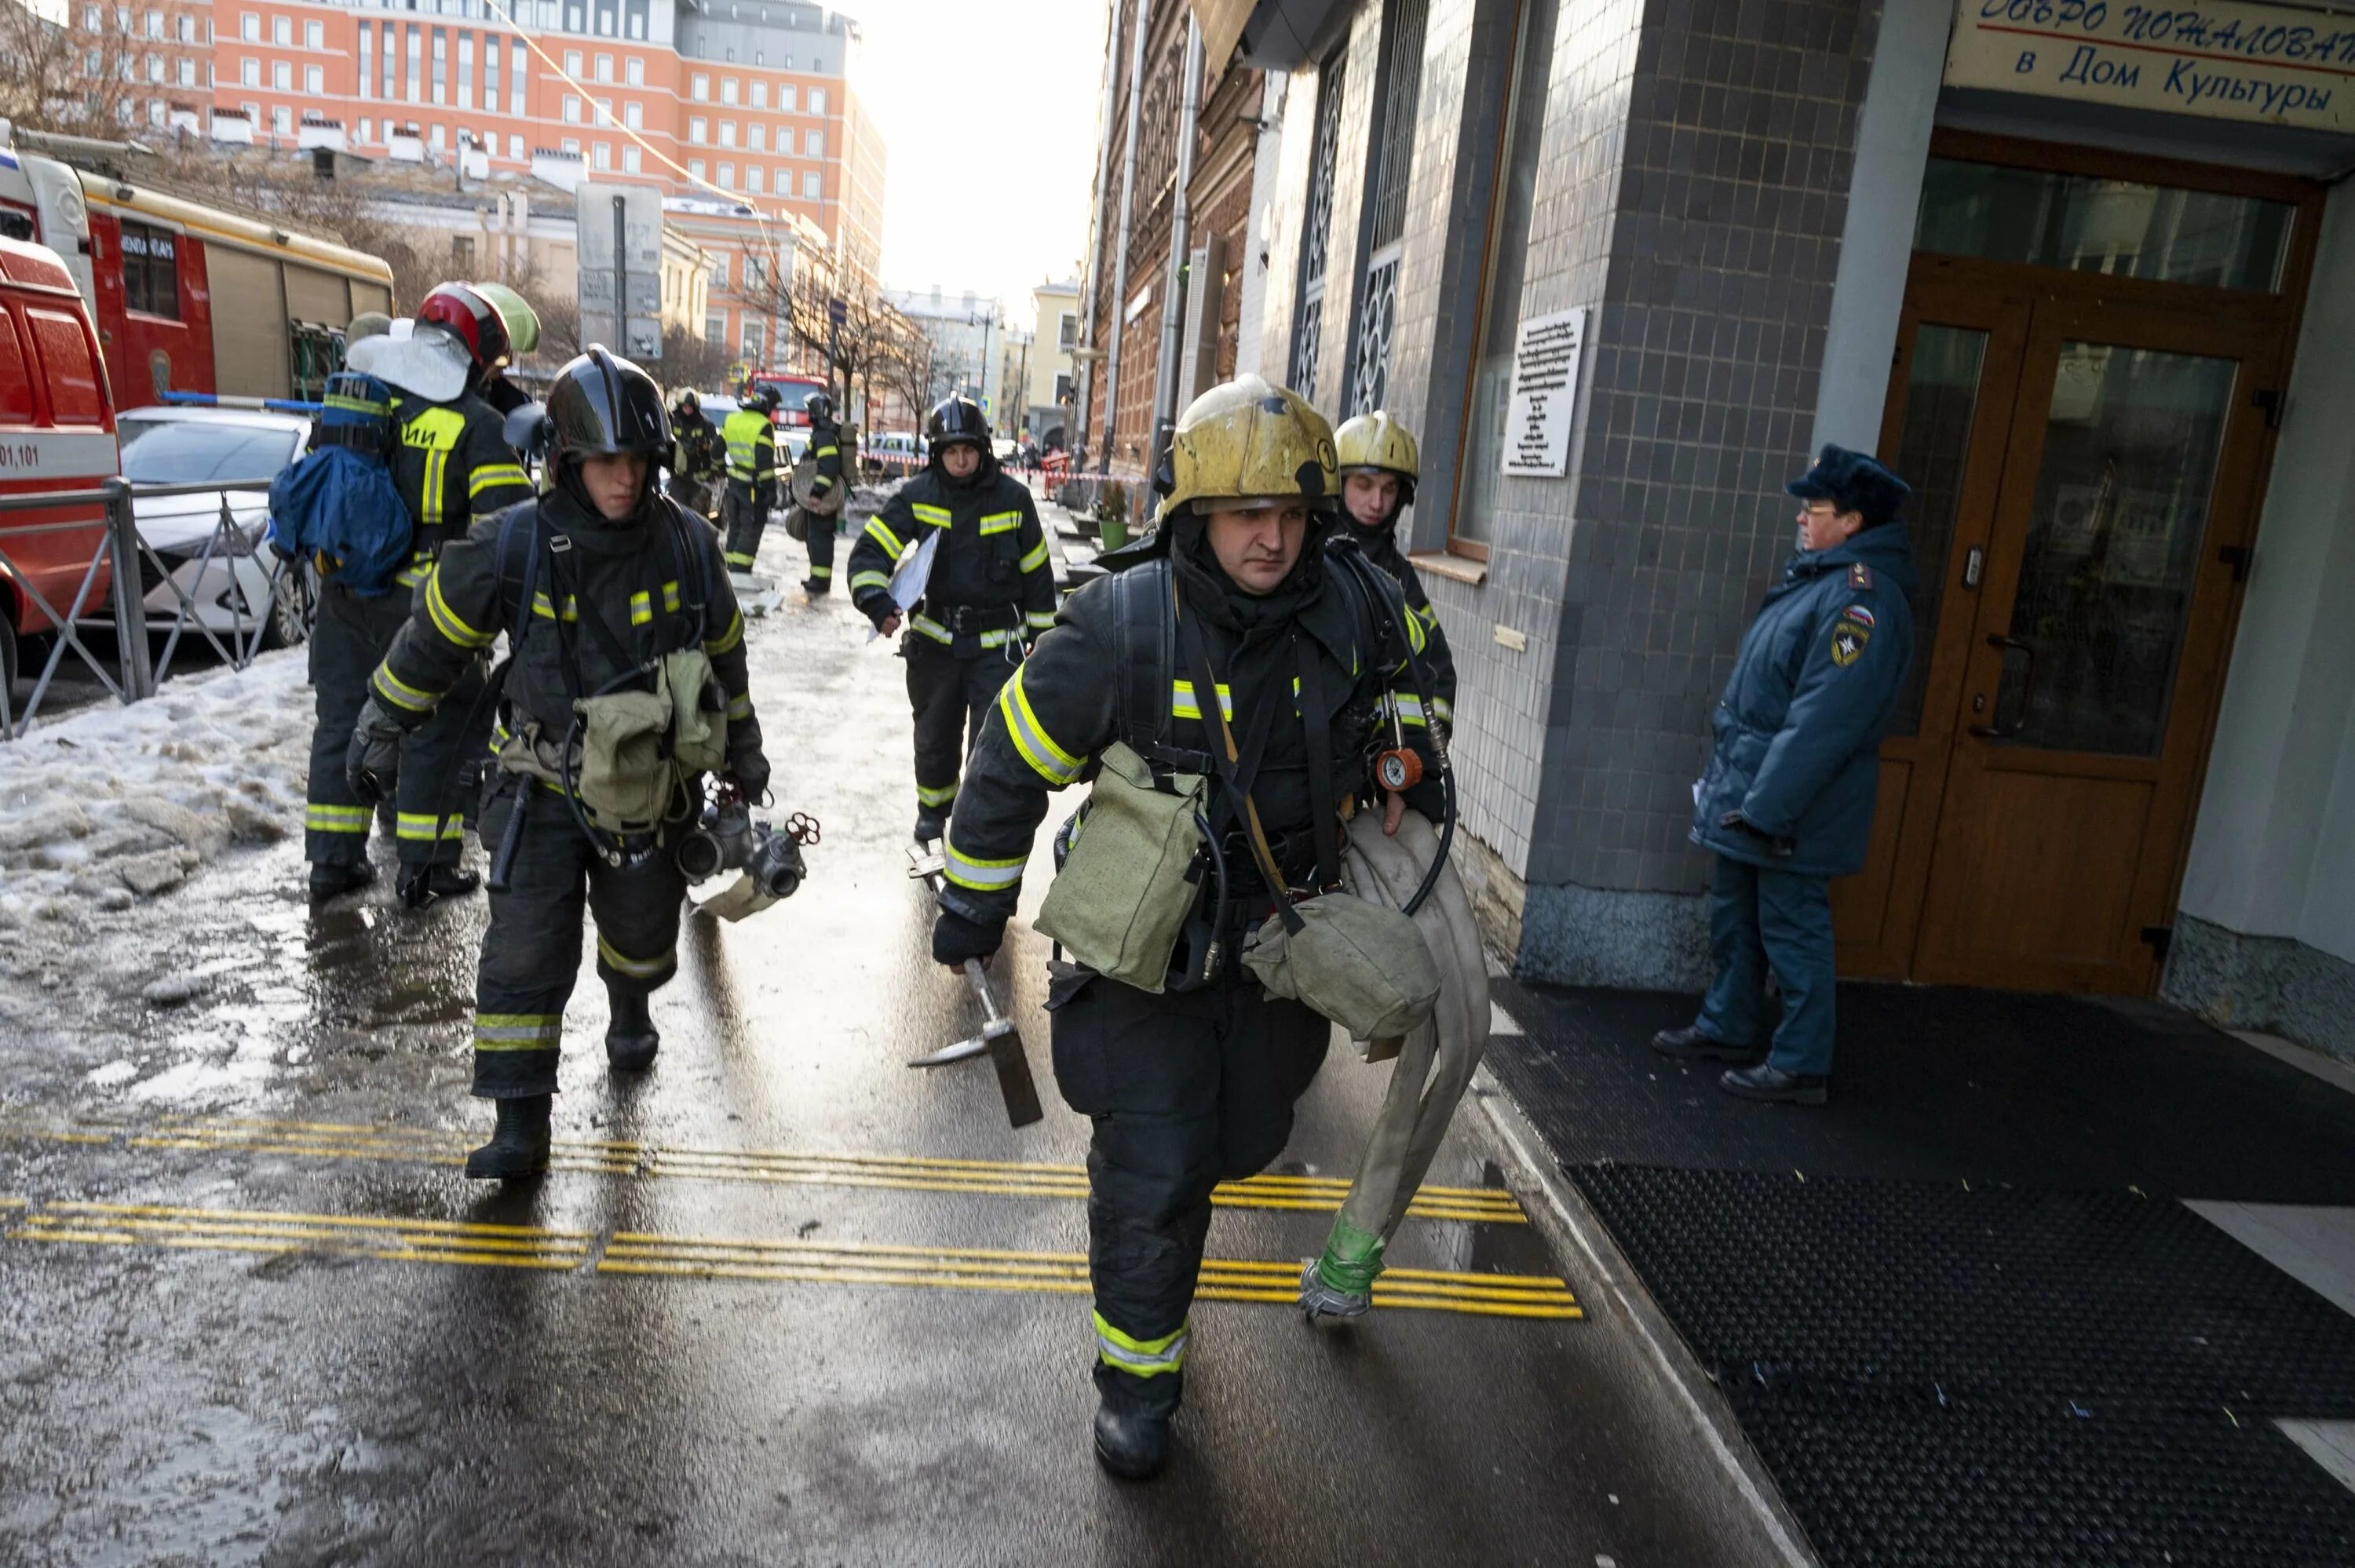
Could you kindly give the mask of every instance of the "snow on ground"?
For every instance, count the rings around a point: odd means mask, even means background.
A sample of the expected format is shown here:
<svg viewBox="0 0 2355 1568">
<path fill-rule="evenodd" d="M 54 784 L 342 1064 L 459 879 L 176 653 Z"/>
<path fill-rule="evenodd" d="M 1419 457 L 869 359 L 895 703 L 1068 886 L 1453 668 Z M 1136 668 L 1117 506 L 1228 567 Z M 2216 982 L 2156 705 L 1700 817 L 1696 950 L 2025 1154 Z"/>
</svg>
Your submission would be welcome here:
<svg viewBox="0 0 2355 1568">
<path fill-rule="evenodd" d="M 81 938 L 98 916 L 127 908 L 137 899 L 168 895 L 197 869 L 238 846 L 270 842 L 302 832 L 313 711 L 304 649 L 265 654 L 247 669 L 176 678 L 153 700 L 88 708 L 40 726 L 19 740 L 0 743 L 0 973 L 31 974 Z"/>
</svg>

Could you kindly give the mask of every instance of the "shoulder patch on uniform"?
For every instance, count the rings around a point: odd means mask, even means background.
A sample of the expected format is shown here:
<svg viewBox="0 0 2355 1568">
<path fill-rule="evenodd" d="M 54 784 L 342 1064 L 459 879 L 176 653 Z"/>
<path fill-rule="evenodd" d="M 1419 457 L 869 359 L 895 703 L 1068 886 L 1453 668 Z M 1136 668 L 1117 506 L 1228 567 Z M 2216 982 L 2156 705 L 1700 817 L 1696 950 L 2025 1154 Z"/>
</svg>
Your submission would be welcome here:
<svg viewBox="0 0 2355 1568">
<path fill-rule="evenodd" d="M 1870 589 L 1875 582 L 1870 567 L 1861 562 L 1851 563 L 1849 574 L 1849 580 L 1851 587 L 1860 589 Z"/>
<path fill-rule="evenodd" d="M 1842 616 L 1858 621 L 1867 628 L 1870 628 L 1876 624 L 1872 611 L 1867 607 L 1861 604 L 1850 604 L 1841 612 Z"/>
<path fill-rule="evenodd" d="M 1841 611 L 1832 630 L 1830 642 L 1830 654 L 1836 665 L 1842 668 L 1852 665 L 1861 655 L 1872 633 L 1869 614 L 1860 620 L 1856 606 Z"/>
</svg>

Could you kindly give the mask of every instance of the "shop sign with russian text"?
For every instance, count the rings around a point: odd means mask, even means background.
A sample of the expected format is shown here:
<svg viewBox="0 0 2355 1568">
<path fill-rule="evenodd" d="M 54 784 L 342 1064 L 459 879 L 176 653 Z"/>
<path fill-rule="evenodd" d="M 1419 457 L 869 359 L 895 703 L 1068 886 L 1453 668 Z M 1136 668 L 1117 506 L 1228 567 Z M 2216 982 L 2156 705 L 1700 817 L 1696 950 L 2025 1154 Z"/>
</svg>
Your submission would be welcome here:
<svg viewBox="0 0 2355 1568">
<path fill-rule="evenodd" d="M 2097 0 L 1960 0 L 1945 73 L 1946 84 L 2339 132 L 2355 131 L 2355 17 L 2254 4 L 2146 5 Z"/>
</svg>

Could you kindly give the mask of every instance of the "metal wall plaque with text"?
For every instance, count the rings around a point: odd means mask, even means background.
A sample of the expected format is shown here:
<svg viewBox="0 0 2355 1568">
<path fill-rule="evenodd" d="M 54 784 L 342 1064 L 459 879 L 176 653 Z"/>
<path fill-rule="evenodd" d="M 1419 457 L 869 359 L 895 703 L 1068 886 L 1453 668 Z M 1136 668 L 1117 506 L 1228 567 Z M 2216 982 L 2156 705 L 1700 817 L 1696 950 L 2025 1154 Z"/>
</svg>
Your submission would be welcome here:
<svg viewBox="0 0 2355 1568">
<path fill-rule="evenodd" d="M 1526 319 L 1519 323 L 1502 457 L 1502 472 L 1513 476 L 1561 477 L 1568 473 L 1571 424 L 1586 313 L 1582 308 Z"/>
</svg>

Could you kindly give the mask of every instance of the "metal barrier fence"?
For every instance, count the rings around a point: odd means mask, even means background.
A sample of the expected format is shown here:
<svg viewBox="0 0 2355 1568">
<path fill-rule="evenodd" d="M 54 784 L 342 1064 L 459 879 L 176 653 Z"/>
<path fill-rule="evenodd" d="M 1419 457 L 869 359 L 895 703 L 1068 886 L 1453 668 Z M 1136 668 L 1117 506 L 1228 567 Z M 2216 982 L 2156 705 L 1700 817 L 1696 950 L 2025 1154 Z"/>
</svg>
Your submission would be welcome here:
<svg viewBox="0 0 2355 1568">
<path fill-rule="evenodd" d="M 54 640 L 21 713 L 14 710 L 14 679 L 0 679 L 0 739 L 19 739 L 35 718 L 68 652 L 74 653 L 117 701 L 125 705 L 151 696 L 168 673 L 185 632 L 192 626 L 230 668 L 246 669 L 261 650 L 286 573 L 298 572 L 308 607 L 308 567 L 290 564 L 271 552 L 260 605 L 251 604 L 236 575 L 235 561 L 260 552 L 259 540 L 248 540 L 228 500 L 231 493 L 267 493 L 268 481 L 143 485 L 111 477 L 91 489 L 0 497 L 0 519 L 12 513 L 101 504 L 106 513 L 103 525 L 87 520 L 0 529 L 0 573 L 50 624 L 38 633 Z M 212 493 L 221 496 L 218 523 L 192 560 L 199 587 L 215 560 L 229 563 L 231 581 L 222 607 L 230 613 L 226 636 L 207 623 L 201 606 L 158 552 L 141 536 L 136 522 L 136 500 Z M 62 613 L 8 551 L 33 536 L 87 532 L 96 528 L 101 537 L 80 570 L 79 584 Z M 150 637 L 156 629 L 146 611 L 142 562 L 152 565 L 160 581 L 171 587 L 178 605 L 159 656 L 151 659 Z M 117 644 L 114 673 L 81 638 L 83 627 L 96 619 L 95 588 L 101 564 L 112 567 L 107 621 Z"/>
</svg>

